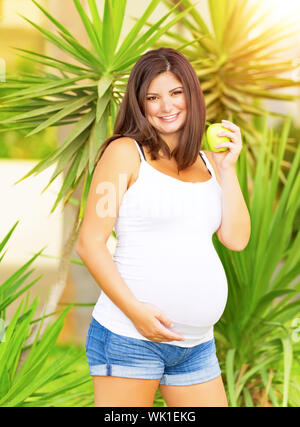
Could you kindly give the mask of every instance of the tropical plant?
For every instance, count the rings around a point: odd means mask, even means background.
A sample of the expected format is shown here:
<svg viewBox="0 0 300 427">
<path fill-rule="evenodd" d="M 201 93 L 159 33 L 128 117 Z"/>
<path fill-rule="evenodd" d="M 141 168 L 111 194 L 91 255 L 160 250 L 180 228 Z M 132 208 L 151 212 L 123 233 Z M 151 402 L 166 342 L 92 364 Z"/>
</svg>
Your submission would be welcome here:
<svg viewBox="0 0 300 427">
<path fill-rule="evenodd" d="M 49 358 L 55 348 L 56 342 L 64 323 L 65 316 L 70 309 L 70 305 L 62 311 L 54 322 L 50 324 L 41 338 L 38 334 L 45 318 L 35 319 L 38 303 L 38 297 L 30 303 L 29 289 L 41 278 L 36 278 L 26 285 L 26 281 L 31 275 L 34 270 L 29 268 L 42 251 L 33 256 L 26 264 L 22 266 L 11 276 L 0 285 L 0 315 L 2 323 L 6 321 L 8 324 L 4 334 L 2 330 L 0 345 L 0 405 L 5 407 L 18 406 L 26 407 L 31 406 L 57 406 L 71 401 L 79 406 L 84 402 L 87 406 L 92 403 L 92 396 L 87 386 L 90 380 L 87 368 L 74 371 L 78 360 L 78 352 L 71 349 L 58 357 Z M 6 315 L 7 307 L 19 298 L 27 291 L 27 296 L 19 303 L 11 319 L 7 322 Z M 18 221 L 0 243 L 0 262 L 5 256 L 4 248 L 18 223 Z M 34 339 L 29 342 L 35 329 L 39 330 Z M 59 381 L 63 377 L 63 384 Z"/>
<path fill-rule="evenodd" d="M 29 139 L 25 139 L 24 131 L 9 131 L 3 134 L 0 134 L 0 158 L 12 159 L 42 159 L 54 152 L 57 147 L 57 136 L 54 128 L 47 128 L 38 135 L 33 136 Z"/>
<path fill-rule="evenodd" d="M 258 100 L 264 99 L 271 100 L 294 101 L 298 96 L 279 92 L 278 89 L 295 87 L 300 85 L 300 79 L 281 77 L 283 73 L 289 73 L 299 68 L 300 62 L 295 60 L 292 48 L 296 46 L 296 42 L 291 37 L 299 33 L 299 27 L 296 20 L 274 24 L 267 22 L 266 17 L 271 13 L 262 9 L 261 2 L 251 2 L 247 0 L 207 0 L 208 8 L 212 30 L 196 8 L 190 8 L 193 3 L 189 0 L 184 0 L 175 8 L 175 13 L 180 14 L 189 8 L 188 13 L 181 19 L 181 23 L 187 35 L 169 30 L 166 34 L 169 38 L 168 42 L 163 39 L 163 45 L 178 49 L 189 59 L 196 71 L 204 93 L 207 109 L 207 120 L 211 122 L 218 122 L 222 119 L 232 117 L 233 121 L 241 127 L 249 145 L 248 155 L 257 158 L 254 148 L 260 140 L 260 132 L 256 129 L 251 120 L 251 116 L 263 116 L 266 112 Z M 290 54 L 288 59 L 282 59 L 288 49 L 280 44 L 283 40 L 288 41 Z M 174 8 L 174 0 L 163 0 L 168 7 Z M 271 111 L 270 116 L 284 117 L 284 115 Z M 162 42 L 160 38 L 153 46 L 160 47 Z"/>
<path fill-rule="evenodd" d="M 52 153 L 57 146 L 57 133 L 55 128 L 49 128 L 34 136 L 29 139 L 25 138 L 27 132 L 23 130 L 12 130 L 4 133 L 0 133 L 0 158 L 29 159 L 41 159 Z M 33 62 L 31 62 L 22 58 L 17 58 L 17 60 L 12 63 L 7 63 L 7 69 L 14 69 L 16 74 L 31 75 L 37 73 L 36 69 L 40 65 Z M 1 110 L 1 119 L 9 118 L 10 114 L 6 113 L 5 110 Z M 0 69 L 1 67 L 1 60 L 0 62 Z"/>
<path fill-rule="evenodd" d="M 286 118 L 277 146 L 273 147 L 276 135 L 273 135 L 273 128 L 268 129 L 266 116 L 262 141 L 251 198 L 248 191 L 247 168 L 247 147 L 242 150 L 237 169 L 241 187 L 250 213 L 252 229 L 248 246 L 241 252 L 230 251 L 222 245 L 214 235 L 213 241 L 224 266 L 229 286 L 228 302 L 224 314 L 216 326 L 216 335 L 223 361 L 226 353 L 226 362 L 225 366 L 230 400 L 233 406 L 254 404 L 251 398 L 252 382 L 260 379 L 260 389 L 267 387 L 267 395 L 273 405 L 286 405 L 288 401 L 288 392 L 289 378 L 292 360 L 292 349 L 291 332 L 288 327 L 300 312 L 300 301 L 297 297 L 300 289 L 300 233 L 299 228 L 291 243 L 293 226 L 299 207 L 300 177 L 299 173 L 300 157 L 300 148 L 299 144 L 287 176 L 281 196 L 278 201 L 276 198 L 282 161 L 286 148 L 291 119 Z M 278 378 L 274 372 L 274 382 L 267 370 L 283 357 L 284 353 L 284 374 L 283 378 L 284 388 L 282 400 L 280 400 L 274 391 Z M 271 161 L 271 153 L 275 148 L 276 160 Z"/>
<path fill-rule="evenodd" d="M 9 78 L 5 84 L 0 85 L 1 105 L 0 112 L 10 113 L 10 117 L 0 122 L 3 131 L 10 129 L 23 129 L 28 132 L 27 136 L 33 135 L 51 126 L 59 126 L 67 124 L 75 124 L 71 131 L 58 149 L 40 162 L 27 174 L 22 179 L 42 171 L 55 163 L 56 168 L 46 188 L 63 171 L 69 166 L 62 186 L 52 209 L 53 212 L 61 200 L 68 201 L 80 182 L 84 181 L 82 208 L 79 213 L 82 219 L 85 201 L 95 163 L 100 155 L 99 147 L 112 130 L 117 112 L 124 92 L 128 76 L 133 65 L 148 48 L 187 12 L 180 13 L 166 24 L 165 21 L 172 15 L 172 9 L 146 31 L 144 25 L 161 0 L 151 0 L 144 13 L 130 30 L 119 47 L 119 41 L 125 14 L 126 0 L 105 0 L 102 20 L 95 0 L 88 0 L 90 18 L 79 0 L 73 0 L 91 45 L 89 49 L 84 46 L 53 16 L 34 0 L 35 4 L 57 29 L 58 35 L 36 24 L 26 17 L 23 18 L 36 28 L 45 39 L 56 46 L 67 55 L 76 60 L 78 65 L 19 48 L 23 57 L 59 71 L 61 75 L 44 71 L 37 75 Z"/>
</svg>

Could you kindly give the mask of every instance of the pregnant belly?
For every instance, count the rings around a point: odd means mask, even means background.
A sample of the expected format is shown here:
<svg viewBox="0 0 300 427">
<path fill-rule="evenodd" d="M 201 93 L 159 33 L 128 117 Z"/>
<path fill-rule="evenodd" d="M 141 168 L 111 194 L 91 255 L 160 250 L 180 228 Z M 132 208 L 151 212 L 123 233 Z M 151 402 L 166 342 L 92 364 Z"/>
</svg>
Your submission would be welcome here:
<svg viewBox="0 0 300 427">
<path fill-rule="evenodd" d="M 211 278 L 201 278 L 201 276 L 196 279 L 191 279 L 184 281 L 179 281 L 177 277 L 173 279 L 173 286 L 166 286 L 163 288 L 162 284 L 153 287 L 153 292 L 145 299 L 161 309 L 175 324 L 182 325 L 188 325 L 198 327 L 205 327 L 214 325 L 219 319 L 224 311 L 227 299 L 227 284 L 225 275 L 220 271 Z"/>
<path fill-rule="evenodd" d="M 139 268 L 134 264 L 130 268 L 119 265 L 119 270 L 126 283 L 137 299 L 143 302 L 153 304 L 162 310 L 164 314 L 170 318 L 174 324 L 174 327 L 182 328 L 190 326 L 199 328 L 212 326 L 218 321 L 224 311 L 227 299 L 227 282 L 225 273 L 221 262 L 216 252 L 209 257 L 202 260 L 199 256 L 195 256 L 171 261 L 165 258 L 161 258 L 155 262 L 152 255 L 152 264 L 150 269 L 144 265 Z"/>
</svg>

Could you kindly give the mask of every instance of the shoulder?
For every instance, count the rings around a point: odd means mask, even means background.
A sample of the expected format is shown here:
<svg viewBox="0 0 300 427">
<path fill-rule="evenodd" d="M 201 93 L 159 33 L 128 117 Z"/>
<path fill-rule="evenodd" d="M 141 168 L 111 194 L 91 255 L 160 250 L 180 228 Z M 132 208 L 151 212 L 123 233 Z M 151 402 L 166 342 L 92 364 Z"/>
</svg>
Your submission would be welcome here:
<svg viewBox="0 0 300 427">
<path fill-rule="evenodd" d="M 120 173 L 126 174 L 128 178 L 127 181 L 127 187 L 129 182 L 131 182 L 133 176 L 139 164 L 140 160 L 138 150 L 135 143 L 134 139 L 127 137 L 120 137 L 110 142 L 105 149 L 99 160 L 95 169 L 95 175 L 100 177 L 104 177 L 108 179 L 114 177 L 119 176 Z"/>
<path fill-rule="evenodd" d="M 128 160 L 137 153 L 138 154 L 137 148 L 134 139 L 127 137 L 121 137 L 116 139 L 109 143 L 104 152 L 103 157 L 106 152 L 106 157 L 111 156 L 118 156 L 124 160 L 128 159 Z"/>
<path fill-rule="evenodd" d="M 127 169 L 132 169 L 137 163 L 139 159 L 139 155 L 137 147 L 134 139 L 127 137 L 120 137 L 110 142 L 105 149 L 99 161 L 99 164 L 113 164 L 116 168 Z"/>
<path fill-rule="evenodd" d="M 218 172 L 217 167 L 214 161 L 213 162 L 212 153 L 211 151 L 204 150 L 200 150 L 205 154 L 214 170 L 216 177 L 216 178 L 220 185 L 221 184 L 220 179 Z"/>
</svg>

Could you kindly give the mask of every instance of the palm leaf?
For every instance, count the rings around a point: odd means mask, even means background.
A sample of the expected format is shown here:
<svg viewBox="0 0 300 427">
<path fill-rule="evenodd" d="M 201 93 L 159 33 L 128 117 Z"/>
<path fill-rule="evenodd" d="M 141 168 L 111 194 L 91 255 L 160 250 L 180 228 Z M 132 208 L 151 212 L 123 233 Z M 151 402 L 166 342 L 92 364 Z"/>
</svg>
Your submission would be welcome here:
<svg viewBox="0 0 300 427">
<path fill-rule="evenodd" d="M 174 17 L 167 25 L 163 25 L 172 12 L 168 12 L 147 30 L 143 31 L 147 20 L 159 4 L 159 0 L 151 0 L 141 18 L 132 27 L 118 49 L 119 40 L 125 15 L 126 0 L 105 0 L 102 20 L 95 0 L 88 0 L 90 16 L 79 0 L 73 0 L 75 7 L 84 27 L 91 45 L 91 49 L 84 46 L 73 36 L 71 32 L 35 0 L 34 3 L 40 11 L 55 28 L 53 32 L 35 23 L 28 18 L 22 17 L 47 40 L 71 58 L 76 60 L 76 65 L 66 59 L 62 61 L 40 53 L 20 50 L 29 60 L 60 70 L 62 77 L 47 72 L 37 76 L 27 76 L 8 79 L 5 89 L 0 86 L 1 103 L 0 111 L 5 111 L 6 116 L 0 123 L 0 132 L 12 130 L 28 131 L 27 138 L 52 126 L 59 126 L 73 123 L 73 128 L 57 150 L 42 160 L 18 182 L 30 176 L 41 172 L 56 162 L 54 173 L 44 191 L 55 178 L 69 166 L 65 182 L 60 190 L 54 207 L 62 200 L 68 201 L 83 177 L 86 166 L 92 174 L 99 147 L 107 137 L 107 133 L 112 131 L 119 106 L 124 92 L 131 67 L 150 46 L 184 16 L 185 11 Z"/>
</svg>

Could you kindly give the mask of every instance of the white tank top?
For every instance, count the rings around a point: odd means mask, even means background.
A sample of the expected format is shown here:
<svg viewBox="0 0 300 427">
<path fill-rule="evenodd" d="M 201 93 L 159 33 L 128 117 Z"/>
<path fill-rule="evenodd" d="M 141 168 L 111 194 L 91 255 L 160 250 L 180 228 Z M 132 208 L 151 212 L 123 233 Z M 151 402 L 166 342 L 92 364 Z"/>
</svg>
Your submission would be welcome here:
<svg viewBox="0 0 300 427">
<path fill-rule="evenodd" d="M 227 301 L 227 282 L 224 269 L 212 242 L 212 235 L 220 227 L 222 214 L 222 190 L 216 178 L 214 170 L 205 154 L 201 150 L 200 154 L 211 175 L 210 180 L 203 182 L 184 182 L 159 171 L 147 162 L 137 142 L 135 141 L 140 154 L 141 160 L 138 178 L 124 194 L 114 228 L 117 238 L 117 244 L 113 259 L 124 281 L 139 301 L 156 305 L 170 318 L 174 326 L 170 330 L 182 334 L 185 341 L 172 341 L 166 343 L 183 347 L 190 347 L 207 341 L 213 338 L 213 326 L 221 317 Z M 92 314 L 97 321 L 108 329 L 117 334 L 150 341 L 138 332 L 131 321 L 102 291 Z"/>
</svg>

